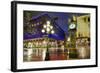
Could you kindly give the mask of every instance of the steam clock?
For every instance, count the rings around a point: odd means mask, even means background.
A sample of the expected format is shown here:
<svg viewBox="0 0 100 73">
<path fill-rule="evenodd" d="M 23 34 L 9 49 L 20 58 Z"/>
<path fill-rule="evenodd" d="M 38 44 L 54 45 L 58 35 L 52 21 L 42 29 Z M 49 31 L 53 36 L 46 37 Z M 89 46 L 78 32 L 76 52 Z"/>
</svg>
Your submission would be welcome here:
<svg viewBox="0 0 100 73">
<path fill-rule="evenodd" d="M 77 18 L 74 16 L 73 15 L 71 19 L 69 19 L 68 24 L 68 29 L 69 37 L 67 39 L 67 43 L 68 55 L 68 59 L 72 59 L 77 58 L 77 54 L 76 43 L 76 39 L 77 25 Z"/>
<path fill-rule="evenodd" d="M 69 40 L 70 44 L 70 48 L 76 48 L 76 33 L 77 27 L 76 29 L 77 24 L 77 20 L 75 16 L 73 16 L 72 19 L 69 19 L 69 25 L 68 30 L 69 28 L 68 32 L 69 30 L 69 34 L 70 42 Z"/>
</svg>

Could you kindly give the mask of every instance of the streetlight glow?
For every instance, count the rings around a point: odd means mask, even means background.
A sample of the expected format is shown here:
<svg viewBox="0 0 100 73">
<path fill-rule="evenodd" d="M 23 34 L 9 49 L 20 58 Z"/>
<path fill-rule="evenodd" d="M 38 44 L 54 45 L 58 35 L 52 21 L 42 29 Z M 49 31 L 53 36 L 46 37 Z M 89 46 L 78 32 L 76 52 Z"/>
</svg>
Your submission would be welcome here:
<svg viewBox="0 0 100 73">
<path fill-rule="evenodd" d="M 44 25 L 42 26 L 45 28 L 48 26 Z"/>
<path fill-rule="evenodd" d="M 47 27 L 50 27 L 50 24 L 47 24 Z"/>
<path fill-rule="evenodd" d="M 51 29 L 53 29 L 53 26 L 50 26 Z"/>
<path fill-rule="evenodd" d="M 48 27 L 46 29 L 48 33 L 50 30 L 50 28 Z"/>
<path fill-rule="evenodd" d="M 46 30 L 42 29 L 42 33 L 46 32 L 44 31 Z"/>
<path fill-rule="evenodd" d="M 50 25 L 50 21 L 45 22 Z"/>
<path fill-rule="evenodd" d="M 55 33 L 53 29 L 51 32 L 53 35 Z"/>
</svg>

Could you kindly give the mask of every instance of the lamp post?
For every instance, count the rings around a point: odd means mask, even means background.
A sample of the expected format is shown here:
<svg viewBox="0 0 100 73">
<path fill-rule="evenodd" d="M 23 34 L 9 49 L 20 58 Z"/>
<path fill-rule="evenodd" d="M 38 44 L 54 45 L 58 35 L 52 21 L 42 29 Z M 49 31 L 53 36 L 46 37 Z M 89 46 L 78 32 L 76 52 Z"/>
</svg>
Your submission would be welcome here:
<svg viewBox="0 0 100 73">
<path fill-rule="evenodd" d="M 49 41 L 48 34 L 54 34 L 55 32 L 53 26 L 52 26 L 50 21 L 49 20 L 45 22 L 47 23 L 45 25 L 44 23 L 42 30 L 41 29 L 42 33 L 43 33 L 47 34 L 43 36 L 46 38 L 46 43 L 47 41 L 46 45 L 47 43 L 46 55 L 45 60 L 48 61 L 49 59 L 49 49 L 48 45 Z"/>
</svg>

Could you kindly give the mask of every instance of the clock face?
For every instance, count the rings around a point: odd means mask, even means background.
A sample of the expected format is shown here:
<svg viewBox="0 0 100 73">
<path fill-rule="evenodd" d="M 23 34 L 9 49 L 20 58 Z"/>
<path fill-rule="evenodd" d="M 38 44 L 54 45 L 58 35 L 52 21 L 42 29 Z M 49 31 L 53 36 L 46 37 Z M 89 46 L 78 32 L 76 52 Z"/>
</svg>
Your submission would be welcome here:
<svg viewBox="0 0 100 73">
<path fill-rule="evenodd" d="M 73 23 L 69 25 L 70 30 L 71 29 L 73 29 L 77 26 Z"/>
</svg>

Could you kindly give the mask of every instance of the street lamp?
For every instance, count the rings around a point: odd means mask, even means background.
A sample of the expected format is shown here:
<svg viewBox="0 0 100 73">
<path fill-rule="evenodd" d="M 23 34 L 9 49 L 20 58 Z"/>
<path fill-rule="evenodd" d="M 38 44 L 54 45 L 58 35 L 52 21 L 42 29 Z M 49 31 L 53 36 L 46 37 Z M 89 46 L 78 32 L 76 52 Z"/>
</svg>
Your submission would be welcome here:
<svg viewBox="0 0 100 73">
<path fill-rule="evenodd" d="M 43 25 L 43 27 L 41 31 L 42 33 L 46 33 L 46 35 L 44 37 L 46 38 L 47 44 L 46 42 L 47 46 L 46 56 L 45 60 L 49 60 L 49 56 L 48 43 L 49 43 L 48 34 L 54 34 L 55 32 L 53 28 L 53 26 L 52 26 L 50 21 L 46 21 L 46 24 Z"/>
<path fill-rule="evenodd" d="M 50 22 L 51 21 L 47 21 L 46 24 L 43 25 L 43 29 L 42 30 L 41 29 L 42 33 L 50 34 L 54 34 L 55 32 L 53 29 L 53 27 Z"/>
</svg>

